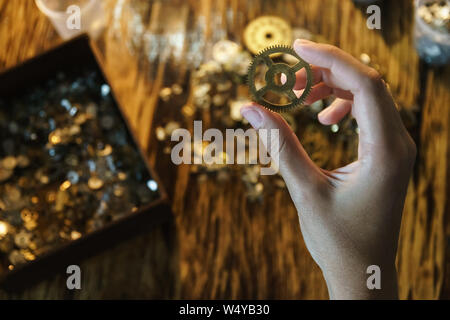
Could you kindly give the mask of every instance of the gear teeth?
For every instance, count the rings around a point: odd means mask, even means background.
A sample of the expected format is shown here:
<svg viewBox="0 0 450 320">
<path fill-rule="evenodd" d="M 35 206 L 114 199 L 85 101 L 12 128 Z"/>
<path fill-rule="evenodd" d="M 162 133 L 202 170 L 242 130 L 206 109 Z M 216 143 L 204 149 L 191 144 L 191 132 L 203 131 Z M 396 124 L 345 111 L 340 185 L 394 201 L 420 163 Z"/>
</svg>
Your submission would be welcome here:
<svg viewBox="0 0 450 320">
<path fill-rule="evenodd" d="M 247 76 L 247 84 L 250 90 L 251 95 L 253 100 L 269 110 L 280 113 L 287 112 L 303 104 L 306 99 L 309 95 L 311 91 L 313 82 L 313 77 L 310 65 L 300 58 L 297 54 L 292 47 L 284 45 L 274 45 L 266 48 L 261 51 L 256 55 L 251 63 L 250 63 Z M 276 105 L 269 102 L 264 99 L 265 98 L 258 99 L 256 95 L 256 89 L 254 83 L 256 64 L 255 62 L 262 56 L 269 56 L 275 53 L 285 53 L 289 54 L 293 56 L 301 62 L 307 73 L 307 83 L 303 93 L 301 97 L 295 99 L 288 104 L 284 105 Z"/>
</svg>

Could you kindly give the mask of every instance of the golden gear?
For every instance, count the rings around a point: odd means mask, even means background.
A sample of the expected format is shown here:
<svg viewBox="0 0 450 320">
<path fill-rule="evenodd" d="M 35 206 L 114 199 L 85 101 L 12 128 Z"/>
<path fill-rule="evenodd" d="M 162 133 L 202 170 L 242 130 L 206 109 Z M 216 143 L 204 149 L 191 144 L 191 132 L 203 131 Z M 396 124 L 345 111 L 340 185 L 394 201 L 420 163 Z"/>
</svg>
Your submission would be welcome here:
<svg viewBox="0 0 450 320">
<path fill-rule="evenodd" d="M 250 93 L 255 102 L 274 112 L 286 112 L 304 103 L 312 88 L 313 82 L 312 70 L 309 64 L 300 58 L 292 48 L 287 46 L 276 46 L 267 48 L 255 57 L 249 68 L 247 79 Z M 304 91 L 299 98 L 293 90 L 296 82 L 296 72 L 304 68 L 306 70 L 307 82 Z M 259 89 L 256 88 L 255 80 L 256 68 L 262 64 L 266 65 L 268 69 L 265 74 L 265 86 Z M 298 60 L 293 66 L 283 63 L 276 63 L 272 60 L 273 54 L 281 54 L 284 53 L 291 55 Z M 269 101 L 264 97 L 269 91 L 289 100 L 288 104 L 276 104 Z M 283 84 L 277 84 L 275 78 L 282 74 L 286 75 L 286 82 Z"/>
<path fill-rule="evenodd" d="M 281 18 L 274 16 L 262 16 L 250 22 L 246 27 L 244 31 L 244 42 L 249 51 L 256 55 L 265 48 L 276 45 L 287 46 L 292 43 L 292 30 L 289 24 Z"/>
</svg>

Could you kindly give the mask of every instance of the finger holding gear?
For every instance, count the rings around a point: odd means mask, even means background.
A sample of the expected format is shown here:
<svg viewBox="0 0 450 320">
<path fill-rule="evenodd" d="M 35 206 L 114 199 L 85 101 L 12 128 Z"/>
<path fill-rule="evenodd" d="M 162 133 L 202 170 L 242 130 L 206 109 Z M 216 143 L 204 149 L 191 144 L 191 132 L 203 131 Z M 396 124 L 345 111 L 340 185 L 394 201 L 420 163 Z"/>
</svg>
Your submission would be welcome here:
<svg viewBox="0 0 450 320">
<path fill-rule="evenodd" d="M 274 112 L 285 112 L 303 104 L 310 93 L 313 85 L 313 75 L 310 65 L 298 56 L 296 52 L 291 47 L 285 46 L 274 46 L 265 49 L 256 56 L 249 68 L 248 77 L 248 84 L 250 93 L 255 102 Z M 306 83 L 302 94 L 299 96 L 295 95 L 294 89 L 296 82 L 296 73 L 301 70 L 305 70 L 306 74 Z M 285 63 L 276 63 L 273 59 L 273 54 L 283 54 L 283 53 L 291 55 L 296 58 L 297 62 L 291 66 Z M 268 68 L 264 76 L 265 82 L 264 86 L 257 88 L 256 81 L 257 68 L 262 65 Z M 268 93 L 274 94 L 281 98 L 288 101 L 287 103 L 277 103 L 272 100 L 267 98 Z M 284 83 L 275 80 L 283 75 Z"/>
</svg>

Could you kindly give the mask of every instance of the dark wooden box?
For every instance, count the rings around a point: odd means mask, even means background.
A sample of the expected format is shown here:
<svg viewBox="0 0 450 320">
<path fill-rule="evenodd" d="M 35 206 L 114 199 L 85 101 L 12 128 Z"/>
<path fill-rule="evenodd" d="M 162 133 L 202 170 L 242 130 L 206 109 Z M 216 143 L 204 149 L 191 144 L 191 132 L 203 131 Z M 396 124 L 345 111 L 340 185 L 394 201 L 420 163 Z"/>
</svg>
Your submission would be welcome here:
<svg viewBox="0 0 450 320">
<path fill-rule="evenodd" d="M 125 116 L 113 92 L 111 94 L 133 141 L 136 149 L 140 154 L 149 171 L 150 176 L 158 183 L 160 198 L 134 212 L 128 213 L 125 217 L 110 223 L 102 228 L 63 245 L 21 266 L 15 268 L 0 279 L 0 287 L 9 291 L 21 290 L 55 273 L 64 273 L 68 265 L 79 264 L 81 260 L 93 256 L 103 250 L 142 232 L 149 231 L 151 227 L 172 217 L 165 190 L 156 174 L 148 165 Z M 87 35 L 81 35 L 47 52 L 33 58 L 0 74 L 0 97 L 5 98 L 19 94 L 25 88 L 32 87 L 60 71 L 69 73 L 77 69 L 81 65 L 97 70 L 105 82 L 110 83 L 102 70 L 100 57 L 96 48 Z"/>
</svg>

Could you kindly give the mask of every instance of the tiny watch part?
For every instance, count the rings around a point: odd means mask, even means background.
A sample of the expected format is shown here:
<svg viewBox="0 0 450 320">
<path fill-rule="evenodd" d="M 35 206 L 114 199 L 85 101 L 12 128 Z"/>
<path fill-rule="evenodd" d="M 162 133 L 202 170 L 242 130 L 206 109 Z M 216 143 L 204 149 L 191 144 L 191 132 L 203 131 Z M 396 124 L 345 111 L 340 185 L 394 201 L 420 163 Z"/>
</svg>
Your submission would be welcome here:
<svg viewBox="0 0 450 320">
<path fill-rule="evenodd" d="M 237 43 L 227 40 L 221 40 L 214 45 L 212 51 L 213 59 L 218 62 L 222 64 L 224 64 L 228 63 L 238 55 L 241 49 L 239 45 Z"/>
<path fill-rule="evenodd" d="M 248 82 L 249 90 L 253 100 L 264 107 L 272 111 L 280 113 L 289 111 L 298 106 L 303 104 L 311 91 L 313 83 L 313 77 L 310 65 L 298 56 L 296 52 L 291 47 L 285 46 L 273 46 L 266 49 L 256 56 L 250 65 L 247 78 Z M 298 98 L 294 91 L 294 87 L 296 82 L 296 73 L 304 68 L 306 71 L 307 79 L 305 88 L 301 96 Z M 288 54 L 296 58 L 297 62 L 291 66 L 285 63 L 275 63 L 272 58 L 275 53 Z M 266 66 L 267 70 L 264 76 L 266 84 L 257 90 L 256 81 L 257 68 L 262 65 Z M 289 102 L 284 104 L 277 104 L 264 97 L 269 92 L 284 98 Z M 285 75 L 286 80 L 284 84 L 276 83 L 276 77 L 281 76 L 281 73 Z"/>
<path fill-rule="evenodd" d="M 244 36 L 243 38 L 246 46 L 251 53 L 256 54 L 268 47 L 276 45 L 290 45 L 292 41 L 292 30 L 288 22 L 281 18 L 276 16 L 262 16 L 250 22 L 246 27 L 244 31 Z"/>
</svg>

